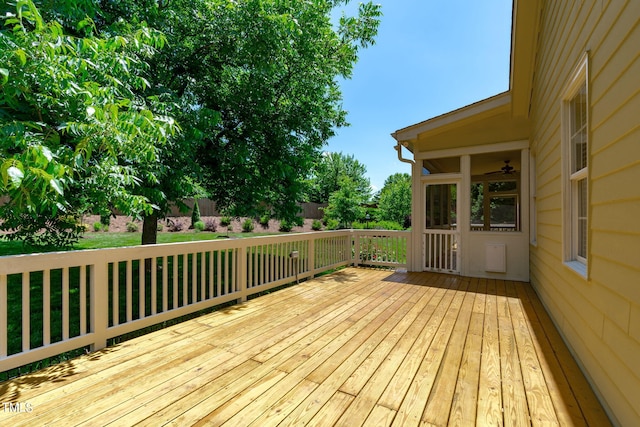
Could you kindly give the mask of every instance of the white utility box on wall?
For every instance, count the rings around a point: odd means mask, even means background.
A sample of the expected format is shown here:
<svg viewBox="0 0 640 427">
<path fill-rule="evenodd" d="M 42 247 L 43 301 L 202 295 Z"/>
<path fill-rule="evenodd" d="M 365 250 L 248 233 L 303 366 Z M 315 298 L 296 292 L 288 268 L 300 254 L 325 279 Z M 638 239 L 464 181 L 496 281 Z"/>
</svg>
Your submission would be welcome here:
<svg viewBox="0 0 640 427">
<path fill-rule="evenodd" d="M 503 243 L 485 243 L 485 271 L 489 272 L 493 272 L 506 273 L 506 245 Z"/>
</svg>

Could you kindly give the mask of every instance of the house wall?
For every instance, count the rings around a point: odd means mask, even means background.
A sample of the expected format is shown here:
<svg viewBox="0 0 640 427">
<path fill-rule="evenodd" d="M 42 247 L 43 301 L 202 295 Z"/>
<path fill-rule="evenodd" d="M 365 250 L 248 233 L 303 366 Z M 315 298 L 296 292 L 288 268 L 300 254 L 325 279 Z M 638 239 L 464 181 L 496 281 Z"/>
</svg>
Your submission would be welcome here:
<svg viewBox="0 0 640 427">
<path fill-rule="evenodd" d="M 532 123 L 531 150 L 535 160 L 537 234 L 532 245 L 530 263 L 531 281 L 615 423 L 624 426 L 640 425 L 640 254 L 640 0 L 609 0 L 543 1 L 540 32 L 532 95 L 531 116 Z M 561 96 L 574 69 L 586 51 L 589 51 L 588 80 L 589 102 L 589 217 L 587 279 L 563 263 L 563 211 L 561 137 Z"/>
</svg>

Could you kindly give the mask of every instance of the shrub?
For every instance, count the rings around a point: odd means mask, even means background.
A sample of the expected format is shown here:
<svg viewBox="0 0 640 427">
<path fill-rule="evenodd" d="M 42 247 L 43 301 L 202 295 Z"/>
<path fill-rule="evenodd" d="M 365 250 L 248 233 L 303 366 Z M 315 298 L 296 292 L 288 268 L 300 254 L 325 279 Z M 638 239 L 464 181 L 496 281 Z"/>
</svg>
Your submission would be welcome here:
<svg viewBox="0 0 640 427">
<path fill-rule="evenodd" d="M 217 230 L 217 225 L 215 220 L 213 219 L 209 219 L 205 220 L 205 231 L 214 232 Z"/>
<path fill-rule="evenodd" d="M 312 229 L 315 231 L 320 231 L 322 228 L 322 223 L 320 220 L 314 219 L 312 223 Z"/>
<path fill-rule="evenodd" d="M 227 216 L 224 216 L 220 218 L 220 225 L 224 227 L 227 226 L 229 226 L 231 223 L 231 218 Z"/>
<path fill-rule="evenodd" d="M 171 232 L 178 232 L 182 230 L 183 229 L 183 225 L 181 221 L 177 220 L 174 221 L 170 220 L 169 222 L 169 226 L 168 231 Z"/>
<path fill-rule="evenodd" d="M 250 219 L 248 218 L 243 222 L 242 227 L 243 232 L 252 232 L 254 229 L 253 221 Z"/>
<path fill-rule="evenodd" d="M 264 228 L 268 228 L 269 226 L 270 216 L 269 214 L 265 214 L 261 216 L 260 215 L 259 221 L 260 225 Z"/>
<path fill-rule="evenodd" d="M 103 228 L 103 224 L 100 222 L 94 222 L 93 224 L 93 228 L 94 232 L 98 232 L 102 230 Z"/>
<path fill-rule="evenodd" d="M 326 228 L 330 230 L 335 230 L 339 228 L 339 221 L 336 219 L 326 219 Z"/>
<path fill-rule="evenodd" d="M 284 232 L 290 232 L 292 229 L 292 224 L 285 220 L 282 220 L 280 223 L 279 231 Z"/>
<path fill-rule="evenodd" d="M 111 225 L 110 224 L 111 216 L 110 212 L 109 214 L 106 214 L 100 215 L 100 223 L 105 226 Z"/>
<path fill-rule="evenodd" d="M 159 222 L 158 221 L 156 228 L 158 232 L 163 231 L 163 225 Z"/>
<path fill-rule="evenodd" d="M 295 218 L 294 216 L 293 222 L 294 226 L 302 227 L 304 224 L 304 218 L 300 217 L 301 216 L 296 216 Z"/>
<path fill-rule="evenodd" d="M 200 232 L 204 230 L 205 228 L 206 227 L 204 222 L 200 220 L 194 223 L 193 226 L 196 232 Z"/>
<path fill-rule="evenodd" d="M 355 229 L 368 229 L 389 230 L 404 230 L 404 227 L 400 224 L 394 221 L 373 221 L 369 222 L 354 222 L 351 226 Z"/>
<path fill-rule="evenodd" d="M 191 220 L 191 224 L 190 228 L 195 228 L 195 224 L 200 221 L 201 221 L 200 213 L 198 201 L 197 199 L 194 199 L 194 206 L 192 211 Z"/>
<path fill-rule="evenodd" d="M 84 224 L 80 223 L 82 224 L 78 224 L 79 227 L 83 233 L 89 231 L 90 229 L 90 228 L 89 224 Z"/>
<path fill-rule="evenodd" d="M 138 230 L 138 226 L 135 222 L 131 221 L 130 221 L 126 223 L 126 230 L 129 232 L 137 232 Z"/>
<path fill-rule="evenodd" d="M 102 229 L 104 233 L 105 232 L 108 232 L 109 230 L 109 226 L 107 225 L 103 225 Z"/>
</svg>

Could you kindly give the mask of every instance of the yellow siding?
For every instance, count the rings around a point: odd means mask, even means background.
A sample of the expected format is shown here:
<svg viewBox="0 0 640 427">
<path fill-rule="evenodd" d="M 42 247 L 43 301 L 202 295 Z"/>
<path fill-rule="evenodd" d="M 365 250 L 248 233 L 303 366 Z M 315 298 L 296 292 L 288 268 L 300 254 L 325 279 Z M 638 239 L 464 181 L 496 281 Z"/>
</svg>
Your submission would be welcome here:
<svg viewBox="0 0 640 427">
<path fill-rule="evenodd" d="M 537 163 L 537 246 L 531 250 L 531 281 L 616 423 L 623 426 L 640 425 L 640 364 L 638 360 L 640 353 L 640 0 L 612 0 L 556 1 L 546 0 L 543 6 L 532 99 L 532 123 L 531 148 Z M 585 51 L 589 51 L 589 139 L 589 277 L 585 279 L 563 264 L 561 124 L 561 95 L 574 69 Z"/>
</svg>

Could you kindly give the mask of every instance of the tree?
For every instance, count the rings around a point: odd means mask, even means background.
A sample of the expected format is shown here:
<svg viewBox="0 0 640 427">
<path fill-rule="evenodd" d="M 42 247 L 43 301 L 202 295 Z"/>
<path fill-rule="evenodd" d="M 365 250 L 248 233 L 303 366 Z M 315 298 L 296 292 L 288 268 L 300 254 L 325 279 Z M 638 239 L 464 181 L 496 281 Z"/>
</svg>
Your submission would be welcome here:
<svg viewBox="0 0 640 427">
<path fill-rule="evenodd" d="M 407 219 L 411 214 L 411 176 L 406 173 L 397 173 L 386 178 L 383 188 L 380 192 L 378 206 L 378 219 L 383 220 L 394 221 L 400 224 L 405 224 Z"/>
<path fill-rule="evenodd" d="M 153 208 L 146 198 L 132 191 L 142 179 L 153 180 L 153 174 L 143 175 L 144 165 L 155 163 L 162 145 L 177 129 L 172 119 L 151 113 L 147 101 L 135 94 L 149 84 L 142 76 L 148 56 L 164 44 L 164 37 L 143 25 L 118 35 L 97 37 L 91 19 L 79 21 L 74 29 L 83 36 L 69 35 L 58 21 L 45 22 L 32 0 L 19 0 L 13 12 L 5 12 L 4 25 L 0 32 L 0 84 L 2 91 L 0 98 L 0 193 L 9 196 L 9 202 L 0 208 L 1 230 L 9 231 L 8 238 L 20 239 L 33 244 L 68 246 L 75 241 L 82 230 L 78 227 L 78 216 L 89 211 L 102 213 L 113 207 L 135 216 Z"/>
<path fill-rule="evenodd" d="M 298 211 L 297 202 L 303 199 L 305 187 L 303 179 L 320 156 L 322 147 L 338 127 L 346 125 L 346 113 L 341 107 L 341 95 L 336 77 L 350 77 L 359 50 L 373 44 L 381 9 L 371 3 L 361 4 L 356 17 L 343 16 L 335 29 L 331 20 L 331 9 L 349 1 L 323 0 L 304 2 L 293 0 L 178 0 L 161 2 L 149 1 L 138 2 L 121 0 L 117 2 L 103 2 L 105 20 L 117 24 L 119 18 L 146 22 L 165 33 L 170 47 L 154 57 L 152 87 L 159 95 L 171 97 L 180 108 L 176 116 L 185 132 L 179 137 L 191 148 L 179 152 L 193 154 L 192 163 L 198 163 L 197 179 L 220 208 L 232 215 L 253 215 L 268 205 L 277 218 L 293 220 Z"/>
<path fill-rule="evenodd" d="M 362 206 L 366 201 L 353 180 L 346 176 L 342 176 L 339 182 L 339 189 L 331 194 L 327 208 L 325 208 L 325 216 L 329 219 L 337 220 L 340 226 L 348 228 L 355 221 L 361 218 L 365 215 L 365 210 Z"/>
<path fill-rule="evenodd" d="M 340 183 L 342 179 L 347 178 L 352 182 L 363 203 L 369 199 L 371 190 L 369 179 L 365 176 L 367 167 L 355 159 L 353 155 L 345 155 L 341 153 L 325 153 L 317 164 L 316 164 L 309 182 L 308 197 L 310 201 L 318 203 L 327 203 L 333 193 L 339 190 L 341 186 Z"/>
<path fill-rule="evenodd" d="M 92 70 L 89 80 L 78 79 L 80 101 L 57 103 L 55 90 L 50 101 L 66 113 L 47 124 L 47 130 L 74 137 L 62 144 L 75 154 L 84 139 L 102 136 L 101 144 L 89 144 L 90 154 L 80 167 L 72 167 L 75 179 L 63 181 L 68 186 L 74 183 L 74 192 L 67 191 L 62 203 L 38 215 L 57 216 L 61 205 L 69 212 L 98 209 L 100 214 L 113 207 L 144 215 L 142 243 L 155 243 L 157 219 L 165 214 L 170 202 L 205 193 L 231 215 L 251 215 L 269 205 L 276 217 L 293 219 L 299 210 L 296 203 L 304 197 L 304 178 L 320 155 L 322 146 L 334 133 L 335 128 L 346 125 L 337 77 L 349 78 L 360 49 L 373 44 L 379 22 L 380 8 L 371 3 L 361 4 L 356 17 L 341 16 L 338 26 L 332 25 L 331 10 L 349 0 L 324 0 L 301 2 L 294 0 L 62 0 L 54 2 L 42 0 L 38 3 L 56 28 L 48 41 L 55 46 L 56 36 L 63 36 L 63 47 L 40 60 L 42 67 L 62 67 L 67 75 L 59 81 L 74 81 L 70 74 Z M 85 41 L 99 43 L 99 48 L 86 50 L 84 56 L 95 50 L 100 57 L 94 69 L 90 62 L 67 61 L 65 53 L 85 47 Z M 43 79 L 28 83 L 43 89 L 42 98 L 30 100 L 35 112 L 52 82 Z M 130 123 L 110 142 L 106 130 L 124 123 L 125 116 Z M 86 100 L 94 88 L 106 99 L 97 106 Z M 29 0 L 18 0 L 18 11 L 25 17 L 34 3 Z M 17 181 L 14 168 L 5 174 L 7 183 Z M 58 129 L 61 122 L 83 125 Z M 176 119 L 183 131 L 178 134 L 171 118 Z M 168 48 L 156 50 L 165 38 Z M 3 67 L 3 76 L 17 72 Z M 78 200 L 70 201 L 69 194 L 80 194 Z M 24 27 L 27 34 L 32 31 L 37 25 Z M 77 17 L 89 16 L 76 26 Z M 49 43 L 35 44 L 45 50 Z M 40 123 L 36 116 L 29 123 Z M 56 160 L 58 151 L 50 150 Z"/>
</svg>

